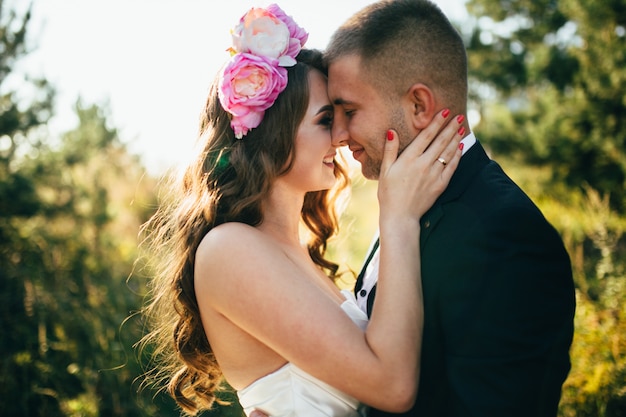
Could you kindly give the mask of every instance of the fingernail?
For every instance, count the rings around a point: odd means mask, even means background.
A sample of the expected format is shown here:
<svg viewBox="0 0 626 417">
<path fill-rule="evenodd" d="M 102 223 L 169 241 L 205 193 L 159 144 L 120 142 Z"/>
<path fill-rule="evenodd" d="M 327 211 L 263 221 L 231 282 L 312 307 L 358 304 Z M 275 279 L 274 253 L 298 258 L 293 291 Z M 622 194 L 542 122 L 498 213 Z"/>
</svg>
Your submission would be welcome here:
<svg viewBox="0 0 626 417">
<path fill-rule="evenodd" d="M 464 115 L 458 115 L 456 119 L 459 124 L 463 122 L 465 118 L 464 119 Z"/>
<path fill-rule="evenodd" d="M 387 133 L 387 139 L 388 141 L 392 141 L 394 137 L 393 132 L 392 130 L 388 130 Z"/>
<path fill-rule="evenodd" d="M 462 151 L 464 147 L 464 143 L 459 143 L 459 147 L 458 145 L 459 150 L 460 150 Z"/>
<path fill-rule="evenodd" d="M 446 109 L 443 110 L 441 115 L 442 115 L 443 118 L 447 118 L 450 113 L 450 110 L 446 108 Z"/>
<path fill-rule="evenodd" d="M 458 129 L 458 133 L 460 136 L 464 136 L 463 135 L 465 132 L 465 128 L 466 127 L 462 126 Z"/>
</svg>

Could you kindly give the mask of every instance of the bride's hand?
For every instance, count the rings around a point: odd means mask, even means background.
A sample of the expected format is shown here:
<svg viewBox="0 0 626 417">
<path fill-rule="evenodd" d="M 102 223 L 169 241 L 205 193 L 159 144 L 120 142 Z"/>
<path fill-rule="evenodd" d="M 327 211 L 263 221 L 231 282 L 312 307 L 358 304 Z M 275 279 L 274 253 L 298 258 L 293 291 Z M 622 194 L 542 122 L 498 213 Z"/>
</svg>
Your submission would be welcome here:
<svg viewBox="0 0 626 417">
<path fill-rule="evenodd" d="M 444 110 L 435 116 L 432 122 L 418 134 L 416 138 L 403 151 L 398 157 L 399 140 L 395 131 L 389 129 L 383 155 L 379 180 L 378 194 L 381 218 L 411 218 L 419 221 L 422 215 L 427 211 L 446 188 L 459 162 L 462 152 L 458 145 L 464 134 L 464 128 L 461 128 L 463 119 L 458 117 L 450 118 L 449 111 Z"/>
</svg>

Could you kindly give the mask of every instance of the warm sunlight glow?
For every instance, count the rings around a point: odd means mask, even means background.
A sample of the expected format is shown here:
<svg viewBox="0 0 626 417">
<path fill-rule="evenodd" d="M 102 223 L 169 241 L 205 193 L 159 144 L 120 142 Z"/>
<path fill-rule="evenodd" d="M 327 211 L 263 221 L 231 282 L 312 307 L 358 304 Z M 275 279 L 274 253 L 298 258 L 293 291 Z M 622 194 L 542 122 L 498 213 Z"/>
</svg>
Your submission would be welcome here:
<svg viewBox="0 0 626 417">
<path fill-rule="evenodd" d="M 175 1 L 125 0 L 39 0 L 33 2 L 33 15 L 30 36 L 34 52 L 25 59 L 25 71 L 34 76 L 46 76 L 57 89 L 57 113 L 49 125 L 54 134 L 76 127 L 72 107 L 79 95 L 88 103 L 109 103 L 112 124 L 120 131 L 121 139 L 129 144 L 132 151 L 140 154 L 149 169 L 161 172 L 164 168 L 188 161 L 195 140 L 198 116 L 211 80 L 228 57 L 229 31 L 249 7 L 264 6 L 275 1 L 259 0 L 234 0 L 227 2 L 200 0 Z M 352 14 L 373 1 L 369 0 L 303 2 L 298 0 L 276 0 L 278 4 L 311 34 L 306 47 L 324 49 L 334 29 Z M 455 21 L 466 15 L 464 0 L 439 0 L 440 7 Z"/>
</svg>

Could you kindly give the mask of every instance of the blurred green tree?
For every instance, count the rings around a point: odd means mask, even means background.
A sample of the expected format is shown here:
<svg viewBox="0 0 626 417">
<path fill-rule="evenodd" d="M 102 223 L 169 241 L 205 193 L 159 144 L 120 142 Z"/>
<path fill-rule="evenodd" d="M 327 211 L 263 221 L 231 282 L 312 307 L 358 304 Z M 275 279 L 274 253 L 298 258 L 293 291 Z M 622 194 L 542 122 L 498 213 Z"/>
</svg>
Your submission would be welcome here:
<svg viewBox="0 0 626 417">
<path fill-rule="evenodd" d="M 141 332 L 138 322 L 121 325 L 130 312 L 139 309 L 141 298 L 127 287 L 126 281 L 135 260 L 139 226 L 154 208 L 153 181 L 146 176 L 138 158 L 128 153 L 115 130 L 107 125 L 106 110 L 77 102 L 75 110 L 80 124 L 77 128 L 56 139 L 51 139 L 44 125 L 53 113 L 54 90 L 45 79 L 33 79 L 17 71 L 17 62 L 29 52 L 26 34 L 30 18 L 30 10 L 21 15 L 0 3 L 0 318 L 3 330 L 0 345 L 0 415 L 23 416 L 143 416 L 168 414 L 134 392 L 133 381 L 142 372 L 131 349 Z M 179 415 L 169 403 L 170 415 Z"/>
<path fill-rule="evenodd" d="M 140 399 L 133 391 L 133 381 L 142 372 L 131 350 L 141 331 L 139 324 L 132 321 L 121 327 L 126 317 L 141 304 L 140 296 L 129 289 L 126 282 L 136 258 L 137 232 L 141 223 L 146 220 L 154 205 L 151 179 L 142 180 L 144 170 L 137 158 L 129 154 L 119 140 L 115 130 L 108 127 L 102 109 L 95 105 L 84 106 L 79 102 L 76 107 L 80 125 L 63 136 L 57 147 L 41 143 L 24 155 L 11 161 L 18 169 L 12 178 L 23 178 L 20 188 L 28 191 L 29 206 L 3 192 L 2 199 L 15 208 L 14 212 L 3 212 L 2 234 L 10 236 L 0 244 L 3 260 L 2 317 L 10 332 L 2 341 L 3 379 L 0 389 L 3 397 L 17 400 L 2 403 L 2 415 L 152 416 L 157 409 L 148 403 L 140 405 Z"/>
<path fill-rule="evenodd" d="M 35 410 L 41 410 L 49 416 L 61 415 L 57 403 L 49 396 L 45 386 L 31 383 L 36 375 L 46 373 L 45 367 L 35 362 L 39 352 L 46 346 L 41 344 L 39 336 L 44 329 L 39 329 L 39 322 L 35 316 L 32 278 L 36 276 L 39 262 L 36 243 L 30 237 L 26 230 L 22 230 L 19 223 L 30 217 L 41 213 L 44 209 L 42 202 L 38 199 L 32 178 L 22 170 L 21 161 L 24 155 L 36 153 L 42 146 L 35 138 L 34 132 L 45 123 L 51 115 L 53 91 L 45 80 L 28 78 L 14 71 L 15 63 L 27 53 L 26 30 L 30 17 L 30 10 L 21 16 L 11 10 L 7 11 L 0 1 L 0 266 L 0 318 L 4 335 L 0 339 L 0 398 L 4 399 L 0 404 L 0 415 L 28 415 Z M 37 94 L 27 102 L 18 94 L 15 81 L 21 77 L 22 84 Z M 67 381 L 67 389 L 72 390 L 74 381 Z"/>
<path fill-rule="evenodd" d="M 468 41 L 468 47 L 472 97 L 483 121 L 474 128 L 481 138 L 497 155 L 504 155 L 535 166 L 549 168 L 551 173 L 548 192 L 558 195 L 564 184 L 568 188 L 583 187 L 586 183 L 603 194 L 609 193 L 612 207 L 619 210 L 626 208 L 626 94 L 626 0 L 468 0 L 467 6 L 476 23 Z"/>
</svg>

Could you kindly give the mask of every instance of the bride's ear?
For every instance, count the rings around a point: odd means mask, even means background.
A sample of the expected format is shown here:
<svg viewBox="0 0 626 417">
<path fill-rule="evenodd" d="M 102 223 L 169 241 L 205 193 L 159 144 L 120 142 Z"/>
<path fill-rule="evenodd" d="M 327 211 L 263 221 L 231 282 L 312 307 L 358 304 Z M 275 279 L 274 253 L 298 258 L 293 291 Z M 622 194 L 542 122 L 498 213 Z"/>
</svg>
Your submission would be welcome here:
<svg viewBox="0 0 626 417">
<path fill-rule="evenodd" d="M 436 100 L 433 91 L 427 86 L 421 83 L 417 83 L 412 85 L 404 96 L 405 108 L 407 115 L 407 119 L 415 130 L 420 131 L 426 127 L 432 120 L 436 111 Z"/>
</svg>

